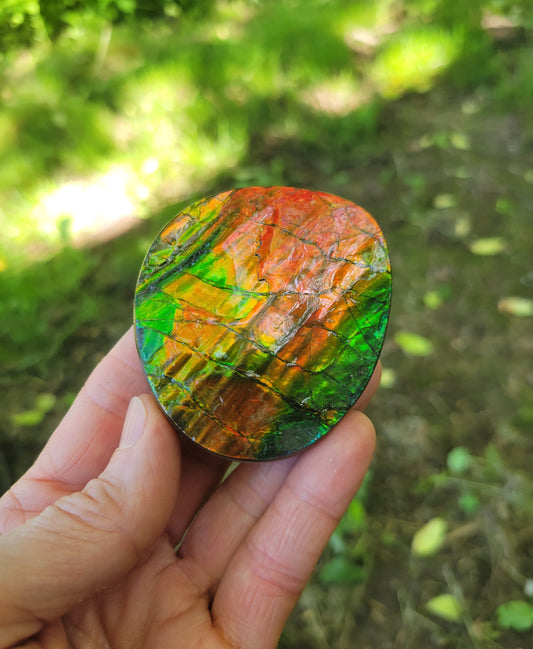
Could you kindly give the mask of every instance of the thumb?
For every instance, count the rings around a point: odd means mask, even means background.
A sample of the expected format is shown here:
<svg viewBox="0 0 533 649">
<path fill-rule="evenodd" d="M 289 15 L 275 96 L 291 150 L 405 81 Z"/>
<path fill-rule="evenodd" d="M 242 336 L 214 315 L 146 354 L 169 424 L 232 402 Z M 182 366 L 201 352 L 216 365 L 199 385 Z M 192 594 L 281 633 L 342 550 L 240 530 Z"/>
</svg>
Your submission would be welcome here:
<svg viewBox="0 0 533 649">
<path fill-rule="evenodd" d="M 179 453 L 176 435 L 150 396 L 133 397 L 128 410 L 119 446 L 102 474 L 89 482 L 83 490 L 63 497 L 27 523 L 0 537 L 0 647 L 10 645 L 36 633 L 48 622 L 56 619 L 101 589 L 119 580 L 135 567 L 143 554 L 163 532 L 175 504 L 179 481 Z"/>
</svg>

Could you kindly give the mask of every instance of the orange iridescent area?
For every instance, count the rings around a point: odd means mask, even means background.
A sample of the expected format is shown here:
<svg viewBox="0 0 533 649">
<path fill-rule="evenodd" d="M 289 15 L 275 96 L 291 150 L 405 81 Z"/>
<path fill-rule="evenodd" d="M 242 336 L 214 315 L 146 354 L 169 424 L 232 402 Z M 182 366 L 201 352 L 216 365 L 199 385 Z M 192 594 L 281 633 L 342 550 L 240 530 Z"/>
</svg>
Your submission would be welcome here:
<svg viewBox="0 0 533 649">
<path fill-rule="evenodd" d="M 386 245 L 379 227 L 368 213 L 349 201 L 325 193 L 284 187 L 254 187 L 229 191 L 195 203 L 176 216 L 157 237 L 144 260 L 136 289 L 135 328 L 138 348 L 149 382 L 160 404 L 177 428 L 209 451 L 237 460 L 265 460 L 278 458 L 299 451 L 323 436 L 346 412 L 362 393 L 379 358 L 389 313 L 391 285 L 390 265 Z"/>
</svg>

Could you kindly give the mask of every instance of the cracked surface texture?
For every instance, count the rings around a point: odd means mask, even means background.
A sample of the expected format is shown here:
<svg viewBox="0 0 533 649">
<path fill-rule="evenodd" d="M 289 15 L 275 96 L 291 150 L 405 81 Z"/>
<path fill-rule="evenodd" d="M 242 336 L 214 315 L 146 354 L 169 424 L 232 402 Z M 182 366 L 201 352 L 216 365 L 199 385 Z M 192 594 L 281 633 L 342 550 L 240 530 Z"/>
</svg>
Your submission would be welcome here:
<svg viewBox="0 0 533 649">
<path fill-rule="evenodd" d="M 164 411 L 179 430 L 209 451 L 237 460 L 268 460 L 282 457 L 301 450 L 321 437 L 348 411 L 367 385 L 381 350 L 389 312 L 391 289 L 390 263 L 383 235 L 371 215 L 348 200 L 320 192 L 284 187 L 254 187 L 229 191 L 194 203 L 171 220 L 151 245 L 141 269 L 135 296 L 135 330 L 139 353 L 153 391 Z"/>
</svg>

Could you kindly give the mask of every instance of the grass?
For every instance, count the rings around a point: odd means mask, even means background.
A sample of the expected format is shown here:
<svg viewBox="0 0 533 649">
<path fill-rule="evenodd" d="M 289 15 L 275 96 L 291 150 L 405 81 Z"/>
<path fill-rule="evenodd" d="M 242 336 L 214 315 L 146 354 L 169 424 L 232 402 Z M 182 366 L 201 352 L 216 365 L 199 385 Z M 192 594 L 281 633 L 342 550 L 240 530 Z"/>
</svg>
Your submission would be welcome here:
<svg viewBox="0 0 533 649">
<path fill-rule="evenodd" d="M 529 3 L 500 0 L 459 4 L 451 1 L 291 2 L 217 2 L 201 16 L 169 9 L 164 21 L 135 13 L 115 22 L 98 15 L 72 22 L 55 39 L 37 38 L 30 47 L 9 49 L 0 63 L 3 106 L 0 112 L 0 197 L 2 232 L 0 247 L 0 347 L 3 420 L 0 426 L 0 483 L 4 489 L 29 465 L 87 375 L 131 320 L 131 299 L 138 269 L 152 237 L 180 206 L 200 196 L 235 186 L 282 184 L 312 187 L 344 196 L 364 205 L 382 225 L 391 251 L 394 274 L 393 310 L 383 357 L 386 380 L 370 411 L 378 431 L 378 449 L 369 479 L 331 541 L 282 638 L 281 647 L 527 647 L 533 572 L 530 514 L 533 501 L 531 470 L 533 403 L 531 396 L 531 193 L 533 186 L 531 98 L 532 13 Z M 412 552 L 412 537 L 434 519 L 445 521 L 445 533 L 427 557 Z M 505 36 L 481 25 L 481 17 L 501 14 L 513 25 Z"/>
</svg>

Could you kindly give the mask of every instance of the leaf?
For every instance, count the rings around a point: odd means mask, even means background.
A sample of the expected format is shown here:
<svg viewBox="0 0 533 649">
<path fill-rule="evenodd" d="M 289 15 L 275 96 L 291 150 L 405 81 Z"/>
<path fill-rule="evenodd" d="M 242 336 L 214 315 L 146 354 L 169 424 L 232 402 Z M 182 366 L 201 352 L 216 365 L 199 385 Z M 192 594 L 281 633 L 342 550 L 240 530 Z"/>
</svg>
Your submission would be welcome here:
<svg viewBox="0 0 533 649">
<path fill-rule="evenodd" d="M 472 457 L 467 448 L 459 446 L 453 449 L 448 453 L 447 460 L 447 466 L 451 473 L 458 474 L 464 473 L 470 466 Z"/>
<path fill-rule="evenodd" d="M 341 557 L 337 557 L 327 562 L 320 571 L 319 576 L 320 580 L 324 583 L 337 584 L 354 584 L 363 583 L 367 578 L 366 571 L 361 567 Z"/>
<path fill-rule="evenodd" d="M 132 14 L 134 13 L 136 8 L 136 4 L 135 0 L 116 0 L 116 4 L 121 11 L 128 14 Z"/>
<path fill-rule="evenodd" d="M 498 304 L 498 311 L 519 317 L 526 317 L 533 316 L 533 300 L 525 298 L 509 296 L 500 300 Z"/>
<path fill-rule="evenodd" d="M 389 368 L 383 368 L 381 376 L 380 387 L 385 388 L 390 388 L 394 386 L 396 382 L 396 373 L 393 369 Z"/>
<path fill-rule="evenodd" d="M 330 537 L 328 545 L 334 554 L 339 555 L 346 553 L 346 544 L 338 528 Z"/>
<path fill-rule="evenodd" d="M 11 415 L 10 419 L 12 423 L 16 426 L 37 426 L 43 421 L 45 414 L 41 411 L 37 409 L 33 409 Z"/>
<path fill-rule="evenodd" d="M 11 422 L 16 426 L 36 426 L 41 423 L 48 412 L 53 409 L 56 403 L 56 396 L 50 393 L 42 393 L 36 397 L 34 408 L 11 415 Z"/>
<path fill-rule="evenodd" d="M 438 309 L 442 304 L 443 300 L 437 291 L 432 290 L 425 293 L 423 300 L 425 305 L 429 308 L 434 309 Z"/>
<path fill-rule="evenodd" d="M 428 308 L 435 309 L 439 308 L 443 303 L 447 299 L 451 297 L 452 293 L 451 287 L 447 284 L 441 284 L 434 289 L 427 291 L 424 295 L 423 299 L 424 303 Z"/>
<path fill-rule="evenodd" d="M 514 208 L 512 201 L 505 197 L 499 197 L 496 202 L 496 211 L 504 216 L 509 216 L 512 212 Z"/>
<path fill-rule="evenodd" d="M 434 207 L 437 209 L 449 209 L 457 206 L 457 197 L 451 194 L 444 193 L 436 196 L 434 200 Z"/>
<path fill-rule="evenodd" d="M 37 397 L 36 402 L 36 409 L 45 414 L 52 410 L 56 403 L 56 395 L 49 393 L 42 393 Z"/>
<path fill-rule="evenodd" d="M 460 508 L 465 514 L 469 515 L 473 515 L 478 510 L 480 503 L 479 498 L 473 493 L 469 492 L 461 495 L 458 500 L 458 504 Z"/>
<path fill-rule="evenodd" d="M 341 520 L 340 526 L 343 532 L 359 532 L 366 526 L 366 512 L 363 504 L 359 499 L 354 499 L 350 504 L 345 514 Z"/>
<path fill-rule="evenodd" d="M 395 339 L 396 343 L 408 354 L 416 356 L 425 356 L 430 355 L 433 351 L 433 345 L 430 340 L 420 335 L 411 332 L 401 331 L 396 334 Z"/>
<path fill-rule="evenodd" d="M 430 613 L 448 621 L 457 621 L 461 619 L 461 608 L 457 599 L 452 594 L 443 594 L 430 599 L 426 604 L 426 608 Z"/>
<path fill-rule="evenodd" d="M 500 605 L 496 612 L 499 626 L 517 631 L 526 631 L 533 628 L 533 606 L 524 601 L 517 600 L 513 600 Z"/>
<path fill-rule="evenodd" d="M 455 132 L 451 134 L 450 141 L 453 147 L 460 150 L 468 150 L 471 148 L 471 144 L 470 139 L 468 135 L 462 132 Z"/>
<path fill-rule="evenodd" d="M 414 534 L 411 546 L 412 553 L 417 556 L 424 557 L 431 556 L 437 553 L 441 548 L 445 540 L 447 528 L 447 522 L 443 519 L 438 517 L 432 519 L 422 527 Z"/>
<path fill-rule="evenodd" d="M 472 227 L 470 216 L 467 214 L 461 214 L 456 217 L 454 229 L 455 236 L 459 238 L 463 238 L 467 236 L 470 232 Z"/>
<path fill-rule="evenodd" d="M 490 256 L 498 254 L 504 251 L 506 247 L 504 239 L 500 237 L 493 237 L 489 238 L 484 238 L 478 239 L 471 244 L 470 247 L 471 252 L 477 255 L 484 256 Z"/>
<path fill-rule="evenodd" d="M 413 191 L 422 190 L 427 186 L 427 180 L 425 174 L 414 172 L 406 173 L 403 178 L 404 181 Z"/>
</svg>

